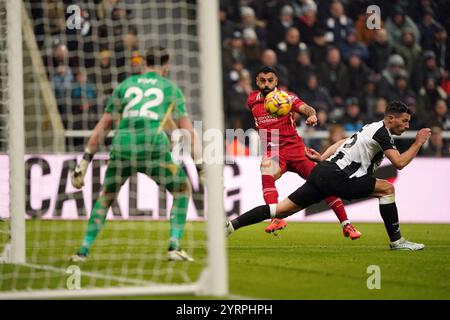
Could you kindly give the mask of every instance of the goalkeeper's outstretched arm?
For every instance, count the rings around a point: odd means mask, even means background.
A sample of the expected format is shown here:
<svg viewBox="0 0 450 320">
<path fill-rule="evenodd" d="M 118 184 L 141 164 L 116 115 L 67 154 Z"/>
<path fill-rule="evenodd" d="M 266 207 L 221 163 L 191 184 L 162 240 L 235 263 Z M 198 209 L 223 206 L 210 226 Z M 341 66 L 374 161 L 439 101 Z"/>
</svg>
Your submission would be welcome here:
<svg viewBox="0 0 450 320">
<path fill-rule="evenodd" d="M 100 143 L 108 134 L 112 128 L 114 121 L 114 117 L 112 113 L 105 112 L 100 120 L 97 124 L 92 133 L 89 139 L 84 152 L 82 160 L 77 165 L 75 169 L 71 175 L 71 181 L 73 186 L 78 189 L 82 188 L 84 185 L 84 177 L 87 171 L 88 167 L 99 147 Z"/>
</svg>

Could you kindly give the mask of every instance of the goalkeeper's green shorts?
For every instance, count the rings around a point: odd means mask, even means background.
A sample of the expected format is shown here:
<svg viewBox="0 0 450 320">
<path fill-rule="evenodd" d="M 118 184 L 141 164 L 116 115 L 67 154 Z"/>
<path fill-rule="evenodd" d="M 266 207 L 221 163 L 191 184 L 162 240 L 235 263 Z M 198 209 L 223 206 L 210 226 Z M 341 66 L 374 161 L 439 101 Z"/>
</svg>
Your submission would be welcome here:
<svg viewBox="0 0 450 320">
<path fill-rule="evenodd" d="M 109 192 L 118 192 L 120 188 L 125 182 L 127 178 L 134 175 L 138 172 L 145 174 L 155 181 L 158 185 L 165 188 L 171 192 L 177 192 L 187 190 L 186 187 L 188 182 L 185 171 L 177 164 L 173 160 L 170 152 L 161 150 L 162 151 L 152 152 L 148 159 L 132 159 L 124 158 L 114 152 L 111 152 L 106 171 L 103 185 L 103 189 Z"/>
</svg>

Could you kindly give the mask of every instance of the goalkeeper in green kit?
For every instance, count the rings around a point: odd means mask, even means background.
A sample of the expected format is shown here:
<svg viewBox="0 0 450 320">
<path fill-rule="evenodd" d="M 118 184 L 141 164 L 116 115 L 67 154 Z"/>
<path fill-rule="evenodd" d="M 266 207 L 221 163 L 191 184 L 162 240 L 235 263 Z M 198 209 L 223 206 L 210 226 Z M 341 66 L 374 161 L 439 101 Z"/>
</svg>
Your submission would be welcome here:
<svg viewBox="0 0 450 320">
<path fill-rule="evenodd" d="M 70 258 L 74 262 L 86 260 L 94 241 L 104 225 L 108 211 L 123 184 L 129 177 L 137 172 L 145 173 L 161 186 L 173 194 L 173 203 L 170 215 L 170 237 L 168 249 L 168 260 L 181 261 L 194 261 L 182 248 L 180 244 L 184 229 L 190 194 L 190 184 L 183 169 L 171 159 L 169 138 L 163 129 L 169 124 L 188 131 L 193 145 L 195 140 L 195 133 L 186 111 L 185 98 L 179 87 L 166 78 L 169 66 L 169 54 L 165 48 L 151 48 L 146 53 L 146 68 L 143 74 L 129 77 L 116 87 L 106 106 L 105 112 L 93 131 L 88 141 L 83 158 L 72 173 L 71 180 L 74 187 L 81 188 L 84 184 L 84 177 L 88 167 L 100 143 L 100 139 L 107 135 L 115 123 L 118 124 L 112 144 L 112 148 L 100 196 L 94 204 L 82 245 L 75 255 Z M 198 172 L 201 172 L 201 158 L 193 155 Z"/>
</svg>

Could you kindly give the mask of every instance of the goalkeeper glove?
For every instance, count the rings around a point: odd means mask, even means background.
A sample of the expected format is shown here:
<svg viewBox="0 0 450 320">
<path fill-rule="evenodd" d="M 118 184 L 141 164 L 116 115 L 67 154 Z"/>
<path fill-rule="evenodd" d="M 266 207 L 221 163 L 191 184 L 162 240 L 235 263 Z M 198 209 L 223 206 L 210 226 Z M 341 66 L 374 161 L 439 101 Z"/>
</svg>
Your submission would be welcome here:
<svg viewBox="0 0 450 320">
<path fill-rule="evenodd" d="M 93 158 L 94 154 L 91 153 L 89 149 L 86 149 L 82 159 L 75 169 L 71 174 L 71 182 L 74 187 L 78 189 L 82 188 L 84 185 L 84 178 L 88 167 Z"/>
</svg>

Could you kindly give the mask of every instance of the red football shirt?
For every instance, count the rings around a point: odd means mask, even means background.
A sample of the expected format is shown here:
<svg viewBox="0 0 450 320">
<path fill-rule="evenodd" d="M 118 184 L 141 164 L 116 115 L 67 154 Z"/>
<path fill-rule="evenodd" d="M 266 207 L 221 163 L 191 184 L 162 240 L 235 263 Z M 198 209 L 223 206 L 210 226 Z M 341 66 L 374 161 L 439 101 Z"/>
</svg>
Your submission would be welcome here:
<svg viewBox="0 0 450 320">
<path fill-rule="evenodd" d="M 292 103 L 292 109 L 287 115 L 280 117 L 271 115 L 264 109 L 264 97 L 261 90 L 257 90 L 250 93 L 247 102 L 247 106 L 251 111 L 255 121 L 256 127 L 260 133 L 261 138 L 264 139 L 263 130 L 266 130 L 267 134 L 267 141 L 272 142 L 276 130 L 278 130 L 279 142 L 281 146 L 287 143 L 302 141 L 300 137 L 298 136 L 295 123 L 295 116 L 294 112 L 300 113 L 300 107 L 305 103 L 291 92 L 285 91 L 290 96 Z"/>
</svg>

